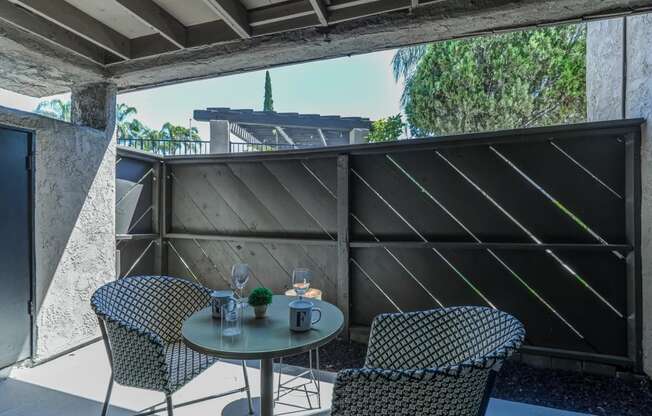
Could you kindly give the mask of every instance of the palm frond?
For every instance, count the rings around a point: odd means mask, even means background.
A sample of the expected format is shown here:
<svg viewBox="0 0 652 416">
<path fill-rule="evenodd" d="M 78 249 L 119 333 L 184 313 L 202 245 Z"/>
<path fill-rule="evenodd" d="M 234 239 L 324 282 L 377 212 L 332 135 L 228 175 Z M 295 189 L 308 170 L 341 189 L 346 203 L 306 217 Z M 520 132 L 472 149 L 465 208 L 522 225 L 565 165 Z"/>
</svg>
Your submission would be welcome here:
<svg viewBox="0 0 652 416">
<path fill-rule="evenodd" d="M 411 78 L 415 71 L 421 58 L 425 55 L 428 45 L 426 44 L 421 44 L 419 45 L 411 46 L 398 49 L 392 60 L 392 66 L 394 77 L 397 82 L 401 79 L 407 80 Z"/>
</svg>

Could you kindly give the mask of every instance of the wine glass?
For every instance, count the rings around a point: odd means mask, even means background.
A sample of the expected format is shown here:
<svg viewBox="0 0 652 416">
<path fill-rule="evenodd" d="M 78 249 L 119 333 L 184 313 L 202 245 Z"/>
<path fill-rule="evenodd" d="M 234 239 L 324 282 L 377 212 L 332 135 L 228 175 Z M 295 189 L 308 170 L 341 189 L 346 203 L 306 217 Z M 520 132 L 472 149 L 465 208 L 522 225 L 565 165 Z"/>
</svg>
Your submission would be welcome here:
<svg viewBox="0 0 652 416">
<path fill-rule="evenodd" d="M 306 294 L 310 287 L 310 282 L 312 277 L 312 273 L 309 269 L 303 268 L 298 268 L 293 271 L 292 281 L 294 290 L 299 297 L 299 299 L 302 299 L 302 296 Z"/>
<path fill-rule="evenodd" d="M 243 290 L 251 275 L 251 270 L 249 265 L 240 263 L 238 264 L 234 264 L 231 271 L 231 279 L 234 290 L 239 299 L 239 305 L 243 295 Z"/>
</svg>

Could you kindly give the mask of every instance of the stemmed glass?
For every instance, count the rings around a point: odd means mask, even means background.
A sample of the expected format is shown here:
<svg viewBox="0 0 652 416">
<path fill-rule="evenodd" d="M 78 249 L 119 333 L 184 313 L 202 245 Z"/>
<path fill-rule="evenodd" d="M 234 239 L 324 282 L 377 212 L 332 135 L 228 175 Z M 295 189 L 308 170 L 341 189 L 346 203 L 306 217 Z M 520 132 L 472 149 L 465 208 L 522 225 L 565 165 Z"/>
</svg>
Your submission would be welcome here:
<svg viewBox="0 0 652 416">
<path fill-rule="evenodd" d="M 310 282 L 312 277 L 312 273 L 309 269 L 303 268 L 298 268 L 293 271 L 292 281 L 294 290 L 299 297 L 299 299 L 302 299 L 302 296 L 306 294 L 310 287 Z"/>
<path fill-rule="evenodd" d="M 233 287 L 235 292 L 238 297 L 238 305 L 241 307 L 245 305 L 242 302 L 243 294 L 243 290 L 251 275 L 251 271 L 250 267 L 246 264 L 238 263 L 240 264 L 234 264 L 231 271 L 231 278 Z"/>
</svg>

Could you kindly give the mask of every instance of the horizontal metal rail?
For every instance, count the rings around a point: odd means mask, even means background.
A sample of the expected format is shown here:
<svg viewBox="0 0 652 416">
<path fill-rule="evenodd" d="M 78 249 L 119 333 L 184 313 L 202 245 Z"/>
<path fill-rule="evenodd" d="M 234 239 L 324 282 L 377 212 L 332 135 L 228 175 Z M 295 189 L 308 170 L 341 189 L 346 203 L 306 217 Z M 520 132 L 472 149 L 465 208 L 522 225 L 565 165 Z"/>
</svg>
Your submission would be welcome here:
<svg viewBox="0 0 652 416">
<path fill-rule="evenodd" d="M 577 243 L 555 244 L 513 243 L 488 243 L 462 242 L 382 241 L 350 241 L 350 247 L 355 248 L 404 248 L 427 249 L 437 248 L 443 249 L 478 250 L 522 250 L 535 251 L 558 250 L 613 252 L 611 251 L 628 252 L 633 250 L 632 245 L 622 244 L 581 244 Z M 337 242 L 330 239 L 294 237 L 289 236 L 283 237 L 269 237 L 245 235 L 211 234 L 174 233 L 165 233 L 164 238 L 185 240 L 234 241 L 264 243 L 276 243 L 310 245 L 337 246 Z"/>
<path fill-rule="evenodd" d="M 640 119 L 634 119 L 586 123 L 571 125 L 512 130 L 404 140 L 389 142 L 339 146 L 334 146 L 292 150 L 281 150 L 274 152 L 254 152 L 184 156 L 177 156 L 169 155 L 165 158 L 167 163 L 171 165 L 180 164 L 191 164 L 195 165 L 219 163 L 229 163 L 294 159 L 304 159 L 334 157 L 341 154 L 357 155 L 394 153 L 401 152 L 493 145 L 512 143 L 522 143 L 548 141 L 553 140 L 557 141 L 582 137 L 593 137 L 623 135 L 631 132 L 632 127 L 640 127 L 646 120 Z"/>
<path fill-rule="evenodd" d="M 160 238 L 159 234 L 116 234 L 116 240 L 120 241 L 127 240 L 152 240 Z"/>
<path fill-rule="evenodd" d="M 291 244 L 314 245 L 337 246 L 337 240 L 324 239 L 304 238 L 282 237 L 260 237 L 237 235 L 200 234 L 178 233 L 166 233 L 163 237 L 167 239 L 188 240 L 224 241 L 266 243 Z"/>
<path fill-rule="evenodd" d="M 416 241 L 351 241 L 350 246 L 354 248 L 392 247 L 401 248 L 429 249 L 433 248 L 446 249 L 479 250 L 524 250 L 535 251 L 558 250 L 587 251 L 600 251 L 609 252 L 613 251 L 628 252 L 633 250 L 632 245 L 622 244 L 580 244 L 576 243 L 556 244 L 514 243 L 490 243 L 484 242 L 480 243 L 472 242 L 438 242 L 430 241 L 426 242 Z"/>
<path fill-rule="evenodd" d="M 118 145 L 116 148 L 116 154 L 118 157 L 116 164 L 123 158 L 128 159 L 132 159 L 141 161 L 154 163 L 155 162 L 162 162 L 165 158 L 161 155 L 125 146 Z"/>
</svg>

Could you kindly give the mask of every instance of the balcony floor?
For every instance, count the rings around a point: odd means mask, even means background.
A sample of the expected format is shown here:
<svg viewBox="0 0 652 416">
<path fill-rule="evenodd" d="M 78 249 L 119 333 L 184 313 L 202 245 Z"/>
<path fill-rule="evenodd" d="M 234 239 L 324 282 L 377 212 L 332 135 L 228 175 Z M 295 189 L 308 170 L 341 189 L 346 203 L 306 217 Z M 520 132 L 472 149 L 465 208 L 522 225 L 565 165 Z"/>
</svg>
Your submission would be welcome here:
<svg viewBox="0 0 652 416">
<path fill-rule="evenodd" d="M 78 416 L 99 415 L 104 397 L 109 374 L 109 366 L 102 342 L 97 342 L 70 354 L 33 368 L 15 368 L 7 380 L 0 382 L 0 416 Z M 241 368 L 237 363 L 219 362 L 173 396 L 174 401 L 179 402 L 214 394 L 241 386 L 243 382 Z M 163 397 L 160 393 L 115 385 L 109 416 L 126 416 L 160 403 Z M 240 393 L 174 410 L 176 416 L 205 415 L 246 415 L 244 396 Z M 500 400 L 492 399 L 487 416 L 514 416 L 518 415 L 541 416 L 583 416 L 582 414 Z M 321 376 L 322 382 L 322 403 L 326 406 L 331 402 L 333 374 L 324 372 Z M 289 406 L 277 406 L 276 414 L 290 414 L 294 416 L 328 414 L 327 408 L 317 411 L 301 411 Z M 251 362 L 248 369 L 254 396 L 258 395 L 259 375 L 256 362 Z M 306 405 L 305 395 L 296 395 L 289 400 L 297 405 Z"/>
</svg>

